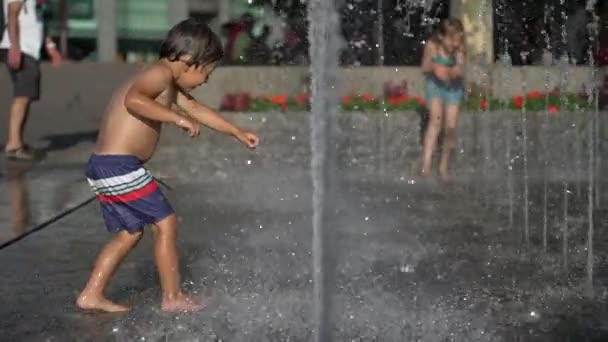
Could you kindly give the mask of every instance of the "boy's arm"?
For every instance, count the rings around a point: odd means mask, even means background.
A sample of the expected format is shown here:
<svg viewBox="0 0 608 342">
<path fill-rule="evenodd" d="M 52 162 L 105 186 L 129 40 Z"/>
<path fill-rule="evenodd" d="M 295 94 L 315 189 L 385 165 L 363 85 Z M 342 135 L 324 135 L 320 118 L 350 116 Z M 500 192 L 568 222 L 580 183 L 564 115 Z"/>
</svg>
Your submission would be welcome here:
<svg viewBox="0 0 608 342">
<path fill-rule="evenodd" d="M 153 66 L 139 74 L 125 95 L 124 104 L 128 111 L 135 115 L 149 119 L 162 122 L 178 123 L 183 117 L 166 107 L 157 102 L 156 99 L 160 94 L 171 86 L 172 78 L 170 70 L 160 66 Z"/>
<path fill-rule="evenodd" d="M 259 142 L 259 138 L 254 134 L 243 130 L 224 119 L 212 109 L 200 103 L 189 94 L 180 89 L 178 92 L 176 104 L 188 115 L 200 123 L 213 129 L 233 136 L 251 148 L 256 147 Z"/>
<path fill-rule="evenodd" d="M 19 69 L 21 65 L 21 58 L 20 35 L 19 19 L 18 18 L 23 5 L 23 1 L 19 0 L 9 0 L 7 7 L 7 27 L 9 42 L 9 50 L 8 63 L 11 68 L 15 69 Z"/>
</svg>

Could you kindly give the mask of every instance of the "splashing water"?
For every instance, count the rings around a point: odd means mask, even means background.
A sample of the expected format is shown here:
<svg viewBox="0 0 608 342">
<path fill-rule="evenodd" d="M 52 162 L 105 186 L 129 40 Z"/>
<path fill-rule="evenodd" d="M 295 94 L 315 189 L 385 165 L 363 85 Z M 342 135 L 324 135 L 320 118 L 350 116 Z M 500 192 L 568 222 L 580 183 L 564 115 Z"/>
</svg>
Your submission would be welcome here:
<svg viewBox="0 0 608 342">
<path fill-rule="evenodd" d="M 312 89 L 310 122 L 311 126 L 311 173 L 313 185 L 313 260 L 315 341 L 327 340 L 330 329 L 327 315 L 323 265 L 324 259 L 323 239 L 324 227 L 327 220 L 326 197 L 331 194 L 325 190 L 331 186 L 332 154 L 332 122 L 337 113 L 338 103 L 338 98 L 336 90 L 336 78 L 338 66 L 338 45 L 339 39 L 338 22 L 338 15 L 333 2 L 322 0 L 311 0 L 308 5 L 309 32 L 311 68 L 311 85 Z"/>
<path fill-rule="evenodd" d="M 550 160 L 548 152 L 548 136 L 546 136 L 549 132 L 549 97 L 545 96 L 545 113 L 543 117 L 543 128 L 544 134 L 541 135 L 541 139 L 543 154 L 543 210 L 542 233 L 542 237 L 543 251 L 546 252 L 548 245 L 547 237 L 548 231 L 548 182 L 550 166 L 549 164 Z M 551 42 L 549 34 L 546 28 L 548 24 L 548 20 L 552 15 L 551 8 L 545 4 L 543 21 L 544 25 L 542 32 L 545 44 L 545 52 L 543 55 L 543 64 L 545 68 L 545 80 L 544 89 L 545 94 L 548 94 L 550 90 L 549 88 L 551 83 L 551 73 L 550 68 L 553 62 L 552 56 L 545 56 L 551 52 Z"/>
<path fill-rule="evenodd" d="M 590 42 L 589 50 L 590 66 L 591 71 L 590 78 L 590 82 L 592 89 L 589 99 L 590 103 L 595 102 L 595 110 L 589 115 L 588 136 L 589 161 L 588 168 L 588 219 L 587 250 L 587 287 L 588 295 L 593 296 L 593 268 L 594 264 L 593 247 L 594 225 L 594 218 L 595 190 L 596 167 L 595 154 L 599 151 L 596 151 L 598 136 L 596 136 L 597 130 L 595 127 L 599 125 L 598 79 L 593 54 L 594 43 L 597 38 L 597 27 L 593 13 L 595 1 L 591 0 L 587 2 L 586 10 L 590 12 L 591 16 L 594 20 L 590 26 L 589 38 Z"/>
<path fill-rule="evenodd" d="M 529 242 L 529 186 L 528 163 L 528 143 L 527 120 L 526 106 L 524 102 L 521 113 L 522 137 L 522 145 L 523 167 L 523 180 L 524 186 L 523 203 L 524 233 L 524 238 L 527 245 Z M 525 70 L 526 69 L 522 68 L 522 93 L 526 95 L 527 89 L 527 84 Z M 528 54 L 522 53 L 522 59 L 525 63 Z M 525 96 L 524 101 L 525 103 Z"/>
</svg>

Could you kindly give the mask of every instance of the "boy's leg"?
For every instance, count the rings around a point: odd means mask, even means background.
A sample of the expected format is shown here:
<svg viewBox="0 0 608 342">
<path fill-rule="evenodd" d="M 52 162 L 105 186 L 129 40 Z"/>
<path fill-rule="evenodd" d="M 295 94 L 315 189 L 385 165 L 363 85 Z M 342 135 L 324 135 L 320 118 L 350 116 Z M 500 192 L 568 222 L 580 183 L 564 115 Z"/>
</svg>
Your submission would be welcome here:
<svg viewBox="0 0 608 342">
<path fill-rule="evenodd" d="M 446 107 L 445 120 L 445 127 L 443 147 L 439 168 L 440 175 L 442 179 L 446 181 L 449 180 L 448 164 L 449 164 L 451 152 L 455 146 L 456 138 L 457 121 L 459 110 L 459 104 L 450 104 Z"/>
<path fill-rule="evenodd" d="M 85 289 L 82 291 L 77 300 L 77 305 L 83 309 L 94 309 L 112 312 L 125 311 L 129 309 L 125 306 L 114 303 L 105 298 L 103 292 L 110 278 L 118 266 L 124 258 L 135 246 L 140 240 L 143 234 L 143 231 L 132 233 L 125 231 L 120 231 L 102 250 L 98 256 Z"/>
<path fill-rule="evenodd" d="M 180 285 L 179 265 L 176 245 L 177 233 L 176 214 L 172 214 L 156 223 L 153 229 L 155 240 L 155 256 L 161 283 L 162 291 L 162 299 L 161 310 L 171 312 L 200 311 L 204 306 L 196 298 L 187 296 L 182 293 Z"/>
<path fill-rule="evenodd" d="M 423 157 L 421 174 L 424 176 L 431 176 L 432 156 L 437 144 L 437 140 L 441 127 L 443 113 L 442 102 L 439 97 L 434 97 L 428 102 L 429 114 L 428 122 L 424 136 L 423 147 Z"/>
</svg>

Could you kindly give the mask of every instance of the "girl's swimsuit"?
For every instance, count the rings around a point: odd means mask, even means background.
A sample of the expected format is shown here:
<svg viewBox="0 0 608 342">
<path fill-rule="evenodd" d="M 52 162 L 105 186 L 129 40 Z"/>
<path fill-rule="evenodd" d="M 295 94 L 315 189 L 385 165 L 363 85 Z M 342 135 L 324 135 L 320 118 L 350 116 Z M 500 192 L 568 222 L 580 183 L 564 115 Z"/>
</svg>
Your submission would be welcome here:
<svg viewBox="0 0 608 342">
<path fill-rule="evenodd" d="M 432 99 L 439 98 L 443 105 L 456 105 L 460 103 L 463 97 L 463 83 L 461 79 L 447 82 L 439 79 L 431 73 L 426 76 L 426 100 L 427 104 L 431 102 Z M 456 60 L 453 54 L 446 58 L 438 54 L 432 58 L 433 63 L 444 65 L 448 67 L 452 67 L 456 64 Z"/>
</svg>

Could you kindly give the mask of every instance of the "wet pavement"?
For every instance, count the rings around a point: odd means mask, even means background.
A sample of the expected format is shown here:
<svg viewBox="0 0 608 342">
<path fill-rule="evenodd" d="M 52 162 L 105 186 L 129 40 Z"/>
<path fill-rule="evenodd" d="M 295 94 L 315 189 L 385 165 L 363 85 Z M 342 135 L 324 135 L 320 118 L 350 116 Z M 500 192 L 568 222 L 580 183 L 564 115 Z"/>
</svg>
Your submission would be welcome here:
<svg viewBox="0 0 608 342">
<path fill-rule="evenodd" d="M 548 181 L 546 227 L 543 219 L 544 183 L 538 172 L 531 172 L 529 183 L 530 202 L 528 226 L 524 222 L 521 178 L 517 172 L 514 182 L 480 173 L 458 175 L 454 184 L 446 186 L 392 170 L 381 175 L 342 162 L 336 172 L 336 194 L 332 199 L 325 239 L 326 310 L 334 341 L 608 341 L 607 312 L 606 214 L 602 206 L 594 211 L 593 252 L 588 254 L 587 198 L 585 181 L 569 182 L 567 215 L 564 221 L 563 181 Z M 0 290 L 0 341 L 309 341 L 313 338 L 311 190 L 307 136 L 299 130 L 276 132 L 258 122 L 251 123 L 266 139 L 255 153 L 239 147 L 233 140 L 205 131 L 207 141 L 193 143 L 176 132 L 168 132 L 163 148 L 149 166 L 153 173 L 172 187 L 165 191 L 179 215 L 179 246 L 186 286 L 208 298 L 209 306 L 203 313 L 170 316 L 159 312 L 159 290 L 149 233 L 119 269 L 107 292 L 111 298 L 131 304 L 134 310 L 126 314 L 87 314 L 77 311 L 72 303 L 88 275 L 96 253 L 108 239 L 95 202 L 53 224 L 0 251 L 2 286 Z M 48 161 L 32 168 L 3 166 L 1 222 L 12 222 L 0 232 L 4 241 L 91 196 L 81 174 L 92 144 L 87 141 L 52 154 Z M 512 187 L 513 201 L 504 200 Z"/>
</svg>

